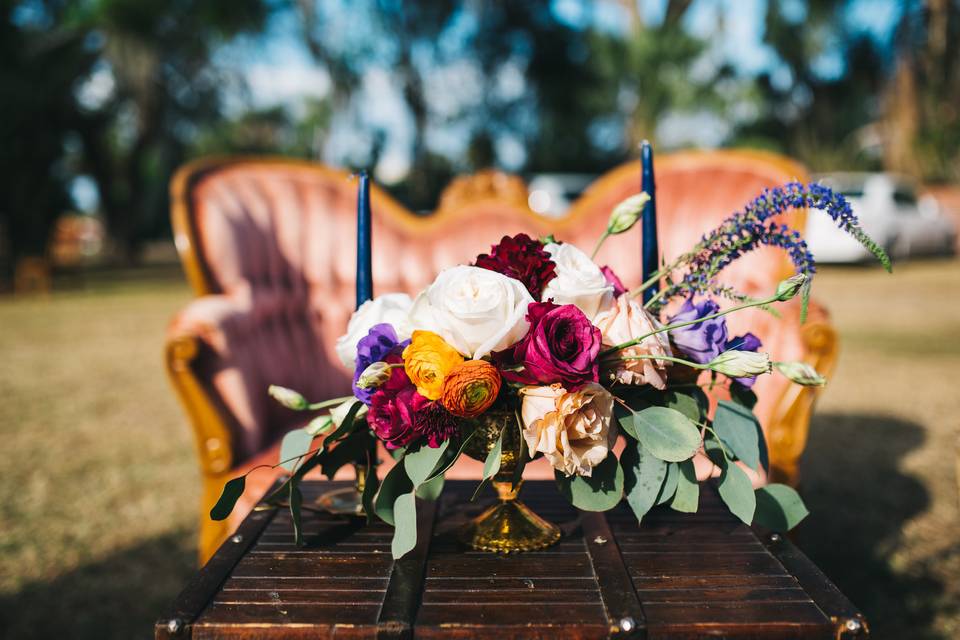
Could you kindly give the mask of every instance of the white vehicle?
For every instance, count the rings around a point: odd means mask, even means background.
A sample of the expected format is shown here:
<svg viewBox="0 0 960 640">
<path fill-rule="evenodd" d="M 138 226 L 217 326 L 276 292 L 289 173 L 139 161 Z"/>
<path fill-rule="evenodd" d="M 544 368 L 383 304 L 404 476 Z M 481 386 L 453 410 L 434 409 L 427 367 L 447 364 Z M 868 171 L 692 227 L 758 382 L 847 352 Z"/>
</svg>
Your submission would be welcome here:
<svg viewBox="0 0 960 640">
<path fill-rule="evenodd" d="M 840 193 L 848 200 L 866 233 L 885 249 L 892 258 L 901 259 L 918 256 L 952 254 L 955 248 L 957 230 L 951 219 L 944 214 L 934 197 L 925 196 L 918 200 L 913 183 L 904 177 L 880 173 L 837 173 L 818 176 L 818 181 Z M 811 212 L 808 216 L 805 238 L 817 262 L 830 263 L 853 263 L 870 260 L 871 254 L 849 235 L 838 229 L 832 219 L 820 212 Z"/>
</svg>

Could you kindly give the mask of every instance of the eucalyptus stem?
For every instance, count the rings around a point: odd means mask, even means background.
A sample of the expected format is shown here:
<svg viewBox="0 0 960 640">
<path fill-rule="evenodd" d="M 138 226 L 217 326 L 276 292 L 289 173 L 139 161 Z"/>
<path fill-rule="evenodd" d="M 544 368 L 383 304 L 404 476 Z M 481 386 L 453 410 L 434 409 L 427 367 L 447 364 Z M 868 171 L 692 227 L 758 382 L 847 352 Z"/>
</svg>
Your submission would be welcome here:
<svg viewBox="0 0 960 640">
<path fill-rule="evenodd" d="M 729 314 L 743 309 L 770 304 L 779 300 L 777 294 L 765 299 L 746 303 L 693 320 L 667 325 L 643 335 L 605 350 L 600 353 L 600 358 L 624 349 L 637 345 L 647 338 L 657 334 L 692 325 L 697 324 Z"/>
</svg>

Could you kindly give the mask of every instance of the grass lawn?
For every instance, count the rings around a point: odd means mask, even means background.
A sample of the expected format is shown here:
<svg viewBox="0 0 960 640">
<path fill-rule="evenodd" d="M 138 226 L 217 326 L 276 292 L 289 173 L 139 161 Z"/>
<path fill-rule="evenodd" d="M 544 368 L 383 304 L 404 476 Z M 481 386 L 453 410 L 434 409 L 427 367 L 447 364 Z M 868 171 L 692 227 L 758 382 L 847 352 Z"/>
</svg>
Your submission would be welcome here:
<svg viewBox="0 0 960 640">
<path fill-rule="evenodd" d="M 190 295 L 180 278 L 97 278 L 78 290 L 42 298 L 0 299 L 0 523 L 0 628 L 4 637 L 151 638 L 152 624 L 194 569 L 194 542 L 199 481 L 188 427 L 164 376 L 161 351 L 165 323 Z M 956 465 L 960 404 L 955 382 L 960 365 L 960 261 L 898 265 L 892 277 L 874 269 L 825 269 L 815 280 L 814 295 L 831 309 L 843 340 L 841 361 L 815 417 L 803 470 L 803 490 L 813 515 L 799 528 L 798 543 L 869 617 L 875 636 L 883 638 L 948 638 L 960 636 L 960 546 Z"/>
</svg>

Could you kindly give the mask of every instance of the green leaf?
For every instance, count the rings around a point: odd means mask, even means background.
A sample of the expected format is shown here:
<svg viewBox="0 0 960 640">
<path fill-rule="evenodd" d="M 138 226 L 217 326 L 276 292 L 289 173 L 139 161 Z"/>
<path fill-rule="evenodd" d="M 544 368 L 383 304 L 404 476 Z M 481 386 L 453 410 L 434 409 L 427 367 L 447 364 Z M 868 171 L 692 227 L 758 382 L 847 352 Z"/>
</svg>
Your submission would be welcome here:
<svg viewBox="0 0 960 640">
<path fill-rule="evenodd" d="M 699 492 L 699 484 L 697 481 L 694 464 L 692 460 L 687 460 L 679 463 L 678 481 L 676 491 L 670 506 L 677 511 L 688 513 L 694 513 L 698 510 Z"/>
<path fill-rule="evenodd" d="M 726 465 L 720 480 L 719 489 L 720 496 L 731 512 L 746 524 L 751 525 L 756 507 L 756 497 L 750 480 L 744 471 L 735 464 L 731 463 Z"/>
<path fill-rule="evenodd" d="M 658 494 L 656 504 L 659 505 L 671 500 L 675 493 L 678 483 L 679 467 L 677 462 L 666 463 L 666 476 Z"/>
<path fill-rule="evenodd" d="M 245 486 L 245 475 L 232 479 L 225 483 L 221 494 L 216 503 L 212 508 L 209 515 L 212 520 L 217 521 L 225 520 L 230 514 L 243 493 Z"/>
<path fill-rule="evenodd" d="M 624 477 L 624 490 L 626 499 L 639 523 L 654 505 L 667 477 L 669 464 L 653 455 L 644 449 L 643 445 L 638 442 L 628 441 L 621 458 Z"/>
<path fill-rule="evenodd" d="M 760 431 L 759 423 L 753 413 L 741 405 L 725 401 L 719 401 L 713 422 L 713 427 L 724 443 L 738 459 L 742 461 L 754 470 L 758 469 L 760 462 L 760 451 L 759 447 Z"/>
<path fill-rule="evenodd" d="M 416 490 L 416 496 L 419 498 L 430 501 L 435 501 L 441 494 L 445 483 L 445 479 L 441 474 L 419 485 Z"/>
<path fill-rule="evenodd" d="M 289 485 L 289 508 L 293 525 L 295 544 L 299 546 L 303 544 L 303 539 L 301 521 L 302 494 L 298 483 L 291 482 Z"/>
<path fill-rule="evenodd" d="M 397 498 L 402 494 L 413 492 L 414 487 L 406 473 L 404 463 L 400 460 L 387 474 L 381 485 L 375 501 L 374 512 L 387 524 L 394 525 L 394 505 Z"/>
<path fill-rule="evenodd" d="M 771 530 L 783 532 L 788 531 L 801 522 L 809 513 L 800 496 L 795 490 L 786 485 L 774 483 L 767 485 L 756 490 L 756 505 L 755 522 Z"/>
<path fill-rule="evenodd" d="M 614 414 L 624 432 L 629 436 L 635 440 L 639 439 L 634 423 L 634 416 L 635 412 L 622 406 L 618 403 L 615 403 L 614 408 Z"/>
<path fill-rule="evenodd" d="M 664 407 L 650 407 L 633 414 L 634 425 L 640 442 L 654 455 L 663 460 L 677 462 L 690 458 L 696 453 L 701 444 L 700 430 L 685 416 L 676 410 Z"/>
<path fill-rule="evenodd" d="M 475 500 L 480 491 L 486 483 L 491 478 L 498 472 L 501 465 L 502 457 L 502 447 L 504 431 L 507 427 L 503 427 L 494 445 L 490 450 L 484 462 L 481 481 L 477 486 L 471 498 L 471 501 Z"/>
<path fill-rule="evenodd" d="M 345 465 L 359 460 L 363 460 L 370 447 L 372 435 L 369 431 L 358 431 L 351 434 L 334 445 L 331 449 L 327 450 L 321 460 L 321 472 L 331 480 L 338 470 Z"/>
<path fill-rule="evenodd" d="M 517 437 L 519 442 L 519 450 L 517 455 L 517 459 L 512 476 L 511 481 L 512 489 L 516 489 L 521 481 L 526 465 L 530 458 L 526 439 L 523 434 L 522 426 L 522 420 L 518 410 L 516 413 L 516 427 L 518 431 Z"/>
<path fill-rule="evenodd" d="M 668 389 L 664 397 L 664 406 L 675 410 L 681 413 L 693 422 L 701 422 L 705 420 L 709 405 L 709 401 L 704 392 L 699 388 L 682 392 Z"/>
<path fill-rule="evenodd" d="M 376 468 L 376 463 L 368 449 L 366 456 L 366 473 L 362 498 L 362 502 L 368 525 L 373 523 L 375 515 L 375 500 L 380 483 Z"/>
<path fill-rule="evenodd" d="M 624 473 L 615 455 L 611 451 L 605 460 L 592 469 L 592 477 L 576 476 L 565 476 L 561 471 L 555 471 L 555 477 L 561 494 L 576 507 L 585 511 L 606 511 L 616 506 L 623 496 L 624 486 Z M 653 489 L 654 498 L 657 490 Z"/>
<path fill-rule="evenodd" d="M 462 454 L 465 447 L 476 434 L 476 431 L 472 431 L 467 437 L 463 438 L 457 451 L 452 456 L 447 459 L 427 478 L 426 482 L 429 482 L 437 477 L 446 473 L 456 462 Z"/>
<path fill-rule="evenodd" d="M 355 419 L 358 413 L 364 405 L 359 401 L 355 401 L 350 407 L 343 420 L 335 431 L 328 436 L 324 441 L 325 445 L 328 443 L 332 443 L 348 434 L 354 426 Z"/>
<path fill-rule="evenodd" d="M 426 481 L 437 467 L 451 440 L 446 440 L 439 446 L 434 448 L 424 445 L 414 451 L 408 451 L 404 457 L 403 462 L 407 475 L 414 487 L 418 487 Z"/>
<path fill-rule="evenodd" d="M 398 495 L 392 506 L 395 521 L 394 526 L 394 533 L 391 546 L 392 557 L 396 559 L 402 557 L 416 546 L 417 538 L 416 513 L 416 500 L 414 492 L 409 492 Z"/>
<path fill-rule="evenodd" d="M 746 408 L 751 410 L 756 406 L 758 399 L 755 393 L 750 389 L 738 383 L 735 382 L 730 385 L 730 392 L 732 401 Z"/>
<path fill-rule="evenodd" d="M 280 467 L 291 473 L 300 462 L 303 459 L 297 456 L 302 456 L 310 451 L 311 446 L 314 436 L 310 435 L 305 429 L 295 429 L 285 434 L 282 440 L 280 449 L 279 458 L 281 462 Z"/>
</svg>

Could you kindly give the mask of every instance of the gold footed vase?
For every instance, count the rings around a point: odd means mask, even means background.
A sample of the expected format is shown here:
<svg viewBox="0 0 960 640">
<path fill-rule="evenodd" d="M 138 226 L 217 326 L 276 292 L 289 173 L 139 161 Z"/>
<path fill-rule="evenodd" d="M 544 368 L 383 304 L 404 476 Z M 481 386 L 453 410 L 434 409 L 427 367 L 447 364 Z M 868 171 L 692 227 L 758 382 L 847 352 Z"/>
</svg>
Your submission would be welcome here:
<svg viewBox="0 0 960 640">
<path fill-rule="evenodd" d="M 560 540 L 560 531 L 558 527 L 539 516 L 516 498 L 522 486 L 522 479 L 513 487 L 513 476 L 522 455 L 520 427 L 517 422 L 516 414 L 511 410 L 492 410 L 465 424 L 464 438 L 470 433 L 465 430 L 474 428 L 478 431 L 467 444 L 464 453 L 477 460 L 484 461 L 502 432 L 501 466 L 491 481 L 499 499 L 498 503 L 492 506 L 464 526 L 459 533 L 460 540 L 474 549 L 489 552 L 508 553 L 537 550 L 551 546 Z"/>
<path fill-rule="evenodd" d="M 318 497 L 315 503 L 322 509 L 330 513 L 340 515 L 362 515 L 364 511 L 362 498 L 367 472 L 367 466 L 355 464 L 356 478 L 354 485 L 328 491 Z"/>
</svg>

